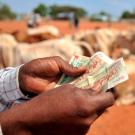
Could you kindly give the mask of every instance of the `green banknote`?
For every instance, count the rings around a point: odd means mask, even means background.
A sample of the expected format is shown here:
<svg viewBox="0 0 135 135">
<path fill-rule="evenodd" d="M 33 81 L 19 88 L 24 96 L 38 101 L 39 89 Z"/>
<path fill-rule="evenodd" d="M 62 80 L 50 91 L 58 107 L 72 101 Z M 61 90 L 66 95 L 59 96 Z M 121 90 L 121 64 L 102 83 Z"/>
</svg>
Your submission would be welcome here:
<svg viewBox="0 0 135 135">
<path fill-rule="evenodd" d="M 91 75 L 98 71 L 103 69 L 104 67 L 108 66 L 113 63 L 113 60 L 108 57 L 103 53 L 102 52 L 98 52 L 96 53 L 91 57 L 90 58 L 88 57 L 77 55 L 77 54 L 72 57 L 69 63 L 70 64 L 74 67 L 79 67 L 84 66 L 88 68 L 89 70 L 89 74 L 91 74 Z M 64 74 L 63 74 L 59 81 L 58 80 L 57 86 L 72 82 L 72 81 L 77 78 L 74 78 L 70 77 Z"/>
<path fill-rule="evenodd" d="M 56 87 L 68 83 L 70 83 L 80 88 L 91 88 L 98 91 L 102 90 L 106 91 L 106 90 L 111 88 L 122 82 L 126 81 L 128 79 L 128 75 L 126 71 L 126 67 L 123 58 L 117 59 L 119 60 L 114 61 L 103 53 L 101 52 L 97 52 L 99 53 L 96 53 L 91 57 L 90 58 L 82 56 L 76 55 L 74 55 L 71 59 L 70 64 L 75 67 L 86 66 L 89 70 L 89 72 L 81 76 L 76 78 L 72 78 L 63 74 L 58 83 Z"/>
</svg>

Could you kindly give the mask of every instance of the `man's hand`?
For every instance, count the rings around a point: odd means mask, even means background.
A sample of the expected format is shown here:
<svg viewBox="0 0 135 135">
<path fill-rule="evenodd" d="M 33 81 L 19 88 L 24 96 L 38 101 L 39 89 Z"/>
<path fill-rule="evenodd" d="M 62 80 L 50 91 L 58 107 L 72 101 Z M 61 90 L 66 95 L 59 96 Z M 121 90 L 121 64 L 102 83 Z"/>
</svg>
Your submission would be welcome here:
<svg viewBox="0 0 135 135">
<path fill-rule="evenodd" d="M 54 87 L 56 83 L 59 79 L 62 73 L 64 73 L 70 76 L 78 76 L 86 72 L 86 68 L 74 68 L 62 59 L 59 57 L 51 57 L 47 58 L 43 58 L 34 60 L 24 65 L 20 68 L 19 75 L 19 80 L 20 88 L 23 90 L 30 92 L 36 93 L 40 93 L 48 89 L 50 89 Z"/>
<path fill-rule="evenodd" d="M 85 134 L 88 130 L 90 126 L 101 114 L 106 108 L 110 106 L 114 103 L 114 99 L 113 95 L 109 92 L 103 93 L 97 93 L 94 91 L 90 89 L 81 89 L 77 88 L 72 85 L 64 85 L 62 86 L 43 93 L 29 101 L 20 105 L 15 106 L 8 110 L 0 114 L 0 121 L 4 135 L 85 135 Z"/>
</svg>

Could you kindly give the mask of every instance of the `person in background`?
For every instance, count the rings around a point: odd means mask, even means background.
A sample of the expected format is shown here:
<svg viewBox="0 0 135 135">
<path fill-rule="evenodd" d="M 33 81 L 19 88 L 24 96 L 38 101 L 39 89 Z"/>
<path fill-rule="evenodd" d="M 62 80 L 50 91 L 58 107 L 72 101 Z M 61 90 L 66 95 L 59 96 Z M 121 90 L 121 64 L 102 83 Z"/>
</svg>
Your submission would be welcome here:
<svg viewBox="0 0 135 135">
<path fill-rule="evenodd" d="M 42 58 L 31 61 L 21 66 L 13 68 L 6 68 L 0 70 L 0 123 L 3 135 L 70 135 L 85 135 L 93 122 L 103 113 L 105 109 L 111 106 L 114 102 L 114 98 L 112 93 L 108 92 L 104 92 L 98 93 L 90 89 L 83 89 L 77 88 L 70 84 L 67 84 L 56 88 L 54 87 L 56 83 L 59 79 L 62 73 L 73 77 L 78 76 L 86 72 L 87 69 L 83 67 L 79 68 L 75 68 L 70 65 L 59 57 L 50 57 L 46 58 Z"/>
<path fill-rule="evenodd" d="M 70 28 L 72 29 L 73 28 L 78 29 L 79 25 L 79 19 L 77 15 L 75 13 L 71 12 L 69 15 L 69 20 Z"/>
<path fill-rule="evenodd" d="M 74 22 L 73 20 L 75 28 L 78 29 L 79 25 L 79 19 L 77 15 L 75 13 L 74 16 Z"/>
<path fill-rule="evenodd" d="M 33 13 L 28 20 L 28 24 L 27 24 L 29 29 L 30 28 L 38 27 L 41 21 L 41 17 L 40 14 L 34 13 Z"/>
</svg>

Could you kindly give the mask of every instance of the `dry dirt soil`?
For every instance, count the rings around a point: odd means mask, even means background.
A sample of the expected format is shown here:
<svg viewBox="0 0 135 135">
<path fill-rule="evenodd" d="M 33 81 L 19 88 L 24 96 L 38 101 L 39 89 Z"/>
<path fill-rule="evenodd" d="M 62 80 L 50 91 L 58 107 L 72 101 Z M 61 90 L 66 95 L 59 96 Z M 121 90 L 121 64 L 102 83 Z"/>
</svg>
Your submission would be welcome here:
<svg viewBox="0 0 135 135">
<path fill-rule="evenodd" d="M 131 23 L 130 24 L 128 23 L 107 23 L 95 22 L 91 22 L 83 20 L 81 21 L 80 22 L 80 23 L 78 31 L 83 30 L 93 29 L 102 28 L 112 28 L 122 30 L 135 30 L 135 24 Z M 10 33 L 16 31 L 26 31 L 27 29 L 27 25 L 26 21 L 0 21 L 0 31 L 4 32 L 8 32 Z M 72 27 L 71 26 L 69 22 L 70 21 L 61 21 L 57 20 L 53 21 L 54 20 L 50 20 L 48 21 L 44 21 L 40 24 L 43 25 L 53 25 L 55 26 L 60 30 L 61 34 L 67 34 L 67 33 L 69 34 L 77 31 Z"/>
<path fill-rule="evenodd" d="M 112 107 L 98 119 L 96 121 L 92 126 L 88 134 L 89 135 L 135 135 L 135 105 L 131 105 L 127 106 L 114 106 Z"/>
</svg>

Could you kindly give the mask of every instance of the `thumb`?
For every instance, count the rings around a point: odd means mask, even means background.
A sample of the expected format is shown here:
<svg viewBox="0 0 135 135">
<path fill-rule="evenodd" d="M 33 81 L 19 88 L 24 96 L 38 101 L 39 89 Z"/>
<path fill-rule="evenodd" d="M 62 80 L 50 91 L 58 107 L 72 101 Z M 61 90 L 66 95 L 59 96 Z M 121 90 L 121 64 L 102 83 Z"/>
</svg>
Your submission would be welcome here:
<svg viewBox="0 0 135 135">
<path fill-rule="evenodd" d="M 98 112 L 104 110 L 109 107 L 113 105 L 115 100 L 114 101 L 114 97 L 112 93 L 110 92 L 104 92 L 100 93 L 93 95 L 90 94 L 90 98 L 88 98 L 88 101 L 90 108 L 89 108 L 91 112 L 91 108 L 94 112 Z"/>
<path fill-rule="evenodd" d="M 78 67 L 80 68 L 74 67 L 67 62 L 62 59 L 61 60 L 60 58 L 56 60 L 58 66 L 61 72 L 65 73 L 65 74 L 73 77 L 81 75 L 87 71 L 86 67 Z"/>
<path fill-rule="evenodd" d="M 114 97 L 112 93 L 110 92 L 103 92 L 105 93 L 100 93 L 96 96 L 95 97 L 95 104 L 96 102 L 95 106 L 95 110 L 99 111 L 104 110 L 109 107 L 113 105 L 115 100 L 114 101 Z"/>
</svg>

